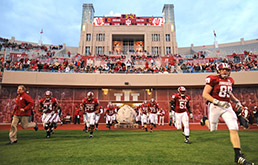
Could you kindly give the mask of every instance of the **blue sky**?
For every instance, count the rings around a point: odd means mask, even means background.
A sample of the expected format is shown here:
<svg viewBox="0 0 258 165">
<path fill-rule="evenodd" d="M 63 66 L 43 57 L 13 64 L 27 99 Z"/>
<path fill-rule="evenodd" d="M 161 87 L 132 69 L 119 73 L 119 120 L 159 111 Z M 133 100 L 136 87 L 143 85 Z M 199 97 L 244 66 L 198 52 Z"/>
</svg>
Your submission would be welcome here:
<svg viewBox="0 0 258 165">
<path fill-rule="evenodd" d="M 180 0 L 90 0 L 12 0 L 0 0 L 0 14 L 1 18 L 0 25 L 0 37 L 9 38 L 13 36 L 18 40 L 36 42 L 40 39 L 40 32 L 42 28 L 44 32 L 42 36 L 43 43 L 50 44 L 59 44 L 66 43 L 67 46 L 73 46 L 78 47 L 80 36 L 82 8 L 83 3 L 93 3 L 95 10 L 95 16 L 110 16 L 122 14 L 136 14 L 136 16 L 162 16 L 163 4 L 174 4 L 175 8 L 175 17 L 177 42 L 179 47 L 189 47 L 192 43 L 196 46 L 214 44 L 213 30 L 215 30 L 217 35 L 217 42 L 222 43 L 240 41 L 240 38 L 245 38 L 245 40 L 258 39 L 258 0 Z"/>
</svg>

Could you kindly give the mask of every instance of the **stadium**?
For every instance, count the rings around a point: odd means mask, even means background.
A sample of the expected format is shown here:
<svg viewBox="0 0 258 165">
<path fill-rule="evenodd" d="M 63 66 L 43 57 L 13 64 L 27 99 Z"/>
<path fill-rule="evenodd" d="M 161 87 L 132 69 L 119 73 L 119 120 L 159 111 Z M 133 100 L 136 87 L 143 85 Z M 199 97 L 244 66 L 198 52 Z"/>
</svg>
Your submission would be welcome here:
<svg viewBox="0 0 258 165">
<path fill-rule="evenodd" d="M 231 66 L 231 77 L 235 80 L 234 89 L 234 94 L 249 111 L 249 130 L 240 127 L 240 133 L 242 147 L 247 156 L 248 160 L 258 163 L 256 148 L 258 132 L 254 111 L 258 104 L 258 70 L 257 65 L 258 39 L 250 40 L 241 39 L 235 42 L 219 44 L 215 41 L 213 45 L 209 45 L 185 47 L 178 48 L 176 38 L 176 27 L 173 4 L 164 4 L 162 11 L 162 16 L 140 16 L 130 13 L 119 16 L 94 16 L 95 10 L 93 4 L 83 4 L 80 40 L 78 47 L 70 47 L 65 44 L 60 45 L 44 44 L 16 40 L 15 37 L 9 38 L 0 38 L 0 46 L 1 68 L 0 77 L 1 81 L 0 88 L 0 121 L 1 145 L 7 142 L 8 132 L 10 128 L 18 85 L 25 85 L 29 94 L 35 103 L 33 119 L 39 126 L 39 131 L 35 133 L 30 130 L 23 131 L 19 125 L 18 129 L 19 141 L 22 146 L 17 146 L 17 155 L 26 145 L 26 152 L 35 151 L 37 155 L 25 153 L 12 160 L 7 153 L 15 152 L 10 149 L 15 146 L 2 147 L 1 155 L 5 155 L 0 160 L 5 164 L 43 164 L 47 163 L 54 164 L 159 164 L 233 164 L 233 152 L 229 139 L 226 125 L 220 117 L 218 132 L 209 134 L 208 128 L 200 127 L 200 122 L 204 115 L 208 115 L 206 100 L 202 96 L 206 77 L 212 74 L 216 74 L 216 65 L 226 62 Z M 89 92 L 93 92 L 98 101 L 100 106 L 104 108 L 111 104 L 126 111 L 133 110 L 146 101 L 154 99 L 165 113 L 164 118 L 165 125 L 159 125 L 155 128 L 152 136 L 142 131 L 141 126 L 133 127 L 123 125 L 121 120 L 109 130 L 106 126 L 106 116 L 102 113 L 99 121 L 100 125 L 99 130 L 94 132 L 94 138 L 89 141 L 88 135 L 83 132 L 83 115 L 79 114 L 79 124 L 74 124 L 77 110 Z M 179 86 L 185 86 L 187 95 L 191 97 L 190 106 L 194 117 L 190 121 L 191 139 L 193 143 L 189 148 L 183 143 L 181 131 L 177 131 L 175 127 L 168 125 L 170 121 L 170 106 L 171 96 L 177 92 Z M 53 96 L 57 99 L 61 107 L 63 117 L 70 115 L 69 124 L 59 125 L 50 139 L 44 139 L 45 133 L 42 123 L 42 115 L 39 111 L 40 99 L 44 97 L 45 91 L 51 91 Z M 210 142 L 214 135 L 221 139 L 220 144 Z M 208 154 L 208 147 L 215 153 Z M 49 150 L 54 150 L 54 155 L 49 154 Z M 237 111 L 233 102 L 232 104 L 233 110 Z M 176 152 L 185 152 L 187 156 Z M 134 119 L 130 124 L 136 124 Z M 43 150 L 43 154 L 36 150 Z M 97 155 L 97 159 L 92 155 Z"/>
</svg>

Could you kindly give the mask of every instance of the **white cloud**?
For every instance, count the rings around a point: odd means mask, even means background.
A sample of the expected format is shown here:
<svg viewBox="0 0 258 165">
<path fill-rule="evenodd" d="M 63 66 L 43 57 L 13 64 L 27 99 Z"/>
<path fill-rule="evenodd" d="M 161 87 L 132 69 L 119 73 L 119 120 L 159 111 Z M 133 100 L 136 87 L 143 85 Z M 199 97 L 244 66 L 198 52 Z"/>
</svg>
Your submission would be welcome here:
<svg viewBox="0 0 258 165">
<path fill-rule="evenodd" d="M 116 12 L 116 13 L 111 10 L 108 15 L 105 15 L 105 17 L 108 16 L 116 16 L 114 17 L 118 16 L 121 16 L 121 13 Z"/>
</svg>

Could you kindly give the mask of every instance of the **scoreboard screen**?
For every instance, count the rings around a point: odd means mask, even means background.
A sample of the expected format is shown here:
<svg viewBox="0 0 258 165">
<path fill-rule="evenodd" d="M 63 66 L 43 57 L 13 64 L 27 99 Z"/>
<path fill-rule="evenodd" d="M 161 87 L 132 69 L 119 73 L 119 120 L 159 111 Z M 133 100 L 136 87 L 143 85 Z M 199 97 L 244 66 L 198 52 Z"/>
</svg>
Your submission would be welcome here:
<svg viewBox="0 0 258 165">
<path fill-rule="evenodd" d="M 161 17 L 136 17 L 136 15 L 134 14 L 122 14 L 121 17 L 94 17 L 93 25 L 96 26 L 100 26 L 125 25 L 129 26 L 130 25 L 140 25 L 145 26 L 143 25 L 154 26 L 163 26 L 164 22 L 164 19 Z"/>
</svg>

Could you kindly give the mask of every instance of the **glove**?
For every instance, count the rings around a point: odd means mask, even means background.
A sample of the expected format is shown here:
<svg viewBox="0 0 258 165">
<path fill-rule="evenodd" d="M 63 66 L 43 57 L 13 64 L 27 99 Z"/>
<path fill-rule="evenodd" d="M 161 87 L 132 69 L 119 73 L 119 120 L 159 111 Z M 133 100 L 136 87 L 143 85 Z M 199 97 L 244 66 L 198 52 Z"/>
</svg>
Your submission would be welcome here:
<svg viewBox="0 0 258 165">
<path fill-rule="evenodd" d="M 43 109 L 43 111 L 41 112 L 46 113 L 48 109 Z"/>
<path fill-rule="evenodd" d="M 190 113 L 190 118 L 193 119 L 193 115 L 194 114 Z"/>
<path fill-rule="evenodd" d="M 217 105 L 224 108 L 229 108 L 230 107 L 230 103 L 229 103 L 225 101 L 220 101 L 216 99 L 214 99 L 213 102 L 213 104 Z"/>
</svg>

